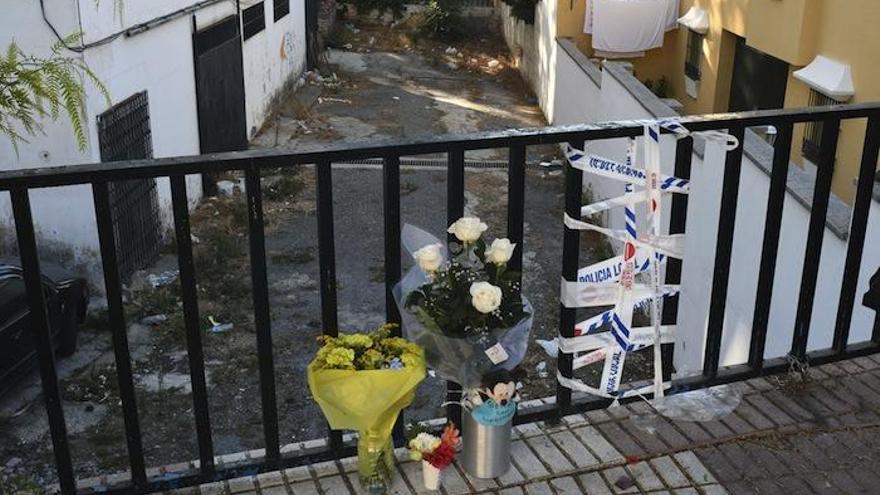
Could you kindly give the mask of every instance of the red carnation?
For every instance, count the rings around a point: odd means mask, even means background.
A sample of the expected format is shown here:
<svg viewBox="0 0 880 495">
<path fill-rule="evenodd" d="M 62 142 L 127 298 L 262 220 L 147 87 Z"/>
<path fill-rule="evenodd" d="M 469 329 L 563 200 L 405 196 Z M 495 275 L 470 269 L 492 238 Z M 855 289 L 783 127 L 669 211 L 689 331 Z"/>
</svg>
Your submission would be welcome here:
<svg viewBox="0 0 880 495">
<path fill-rule="evenodd" d="M 441 443 L 433 452 L 429 453 L 423 454 L 423 459 L 438 469 L 442 470 L 452 463 L 456 453 L 454 447 L 447 443 Z"/>
</svg>

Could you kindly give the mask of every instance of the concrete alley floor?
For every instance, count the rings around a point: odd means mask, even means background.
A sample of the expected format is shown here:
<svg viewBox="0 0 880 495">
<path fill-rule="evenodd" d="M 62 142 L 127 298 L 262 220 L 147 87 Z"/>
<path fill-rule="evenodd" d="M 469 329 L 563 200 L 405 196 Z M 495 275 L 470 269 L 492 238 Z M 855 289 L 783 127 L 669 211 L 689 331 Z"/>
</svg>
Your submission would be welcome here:
<svg viewBox="0 0 880 495">
<path fill-rule="evenodd" d="M 319 73 L 307 74 L 304 86 L 282 104 L 275 119 L 266 126 L 253 141 L 255 147 L 281 147 L 299 150 L 319 148 L 327 142 L 372 143 L 396 139 L 416 139 L 448 134 L 466 134 L 483 131 L 546 126 L 546 121 L 534 97 L 506 58 L 495 54 L 507 52 L 502 40 L 496 35 L 483 39 L 487 48 L 479 53 L 463 48 L 433 44 L 419 50 L 381 51 L 353 51 L 332 48 L 326 52 L 326 64 Z M 482 150 L 468 153 L 467 159 L 505 159 L 507 150 Z M 531 150 L 530 159 L 551 158 L 556 155 L 554 147 L 537 147 Z"/>
</svg>

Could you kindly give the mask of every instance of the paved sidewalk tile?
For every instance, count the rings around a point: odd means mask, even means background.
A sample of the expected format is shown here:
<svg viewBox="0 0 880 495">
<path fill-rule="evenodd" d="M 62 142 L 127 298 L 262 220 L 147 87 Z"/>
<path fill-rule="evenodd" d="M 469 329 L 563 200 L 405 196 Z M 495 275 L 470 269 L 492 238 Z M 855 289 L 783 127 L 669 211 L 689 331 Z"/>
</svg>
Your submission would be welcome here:
<svg viewBox="0 0 880 495">
<path fill-rule="evenodd" d="M 591 495 L 609 495 L 613 493 L 599 472 L 592 472 L 580 475 L 579 480 L 585 491 Z"/>
<path fill-rule="evenodd" d="M 443 472 L 441 493 L 424 489 L 420 463 L 400 460 L 389 495 L 464 495 L 472 492 L 499 495 L 568 495 L 679 494 L 683 495 L 768 494 L 809 494 L 880 493 L 880 359 L 880 355 L 809 369 L 811 381 L 789 384 L 769 376 L 734 385 L 745 395 L 733 414 L 710 422 L 689 422 L 661 417 L 646 403 L 565 416 L 561 422 L 517 425 L 511 446 L 512 468 L 499 478 L 485 480 L 467 475 L 457 463 Z M 358 482 L 356 458 L 320 463 L 176 490 L 173 495 L 301 495 L 364 494 Z M 153 471 L 171 472 L 187 463 Z M 115 477 L 107 476 L 93 481 L 100 485 Z M 238 460 L 236 453 L 222 458 Z"/>
<path fill-rule="evenodd" d="M 642 490 L 647 491 L 659 490 L 665 488 L 662 482 L 657 476 L 647 462 L 642 461 L 638 463 L 632 464 L 627 466 L 628 471 L 630 472 L 634 480 Z"/>
<path fill-rule="evenodd" d="M 571 431 L 556 432 L 551 436 L 555 443 L 559 445 L 561 450 L 571 459 L 578 468 L 585 468 L 599 465 L 600 461 L 579 441 Z"/>
<path fill-rule="evenodd" d="M 515 463 L 520 469 L 526 478 L 534 478 L 548 475 L 549 473 L 544 465 L 535 455 L 523 440 L 517 440 L 512 442 L 510 449 L 511 456 Z"/>
<path fill-rule="evenodd" d="M 668 486 L 672 488 L 679 488 L 688 486 L 691 483 L 678 467 L 671 457 L 664 456 L 658 458 L 652 459 L 650 463 L 659 475 Z"/>
<path fill-rule="evenodd" d="M 704 484 L 715 483 L 716 481 L 714 477 L 705 467 L 694 454 L 692 451 L 676 453 L 674 457 L 679 464 L 690 478 L 692 480 L 700 484 Z"/>
<path fill-rule="evenodd" d="M 581 495 L 583 492 L 573 477 L 569 476 L 554 479 L 549 482 L 551 486 L 557 495 Z"/>
</svg>

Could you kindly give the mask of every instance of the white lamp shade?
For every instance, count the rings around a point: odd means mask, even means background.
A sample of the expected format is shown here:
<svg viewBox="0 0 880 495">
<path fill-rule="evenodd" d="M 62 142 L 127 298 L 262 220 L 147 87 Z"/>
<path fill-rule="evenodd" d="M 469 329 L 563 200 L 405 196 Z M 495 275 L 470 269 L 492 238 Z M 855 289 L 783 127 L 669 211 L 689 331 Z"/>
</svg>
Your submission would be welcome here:
<svg viewBox="0 0 880 495">
<path fill-rule="evenodd" d="M 706 10 L 693 5 L 682 17 L 677 20 L 679 24 L 701 34 L 705 34 L 709 28 L 709 17 Z"/>
<path fill-rule="evenodd" d="M 793 73 L 793 76 L 821 93 L 838 101 L 847 101 L 854 93 L 854 88 L 850 65 L 829 58 L 819 54 L 809 65 Z"/>
</svg>

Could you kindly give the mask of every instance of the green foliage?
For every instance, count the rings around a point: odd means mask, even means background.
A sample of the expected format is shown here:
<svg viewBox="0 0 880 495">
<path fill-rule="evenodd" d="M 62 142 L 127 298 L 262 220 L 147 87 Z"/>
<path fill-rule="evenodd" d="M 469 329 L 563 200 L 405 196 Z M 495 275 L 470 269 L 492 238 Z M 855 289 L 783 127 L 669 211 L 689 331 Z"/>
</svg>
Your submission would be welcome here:
<svg viewBox="0 0 880 495">
<path fill-rule="evenodd" d="M 41 495 L 46 492 L 34 481 L 21 475 L 10 476 L 6 477 L 0 474 L 0 494 L 33 495 Z"/>
<path fill-rule="evenodd" d="M 24 53 L 14 41 L 10 43 L 4 56 L 0 57 L 0 132 L 8 137 L 17 151 L 19 142 L 27 142 L 26 136 L 32 136 L 42 132 L 41 118 L 57 119 L 63 111 L 70 121 L 79 147 L 83 150 L 86 146 L 85 107 L 86 94 L 83 78 L 96 86 L 109 105 L 110 99 L 106 88 L 81 58 L 62 56 L 65 47 L 79 42 L 80 34 L 75 34 L 61 40 L 52 47 L 51 56 L 39 57 Z"/>
<path fill-rule="evenodd" d="M 523 21 L 528 24 L 533 24 L 535 19 L 535 8 L 539 0 L 502 0 L 511 7 L 511 13 L 514 17 Z"/>
<path fill-rule="evenodd" d="M 405 303 L 406 308 L 414 311 L 428 328 L 457 338 L 512 327 L 527 316 L 522 303 L 521 286 L 521 273 L 506 269 L 506 265 L 487 264 L 485 256 L 486 243 L 481 239 L 466 247 L 454 245 L 449 249 L 455 257 L 449 265 L 434 273 L 429 281 L 409 294 Z M 469 287 L 476 282 L 488 282 L 501 289 L 501 303 L 497 310 L 487 314 L 482 313 L 473 306 Z"/>
<path fill-rule="evenodd" d="M 419 31 L 423 34 L 434 38 L 445 39 L 451 39 L 461 35 L 461 9 L 460 0 L 428 0 L 425 5 L 425 9 L 422 13 L 419 22 Z"/>
</svg>

